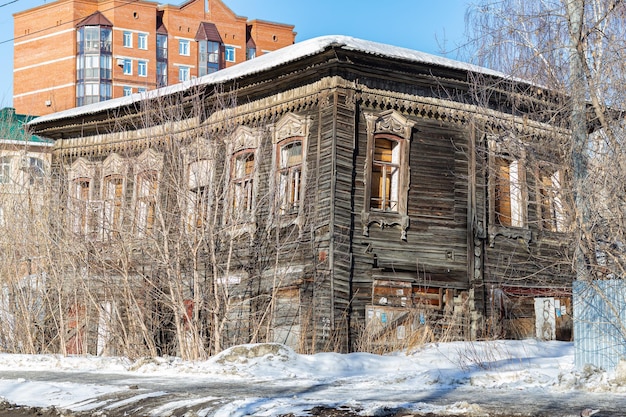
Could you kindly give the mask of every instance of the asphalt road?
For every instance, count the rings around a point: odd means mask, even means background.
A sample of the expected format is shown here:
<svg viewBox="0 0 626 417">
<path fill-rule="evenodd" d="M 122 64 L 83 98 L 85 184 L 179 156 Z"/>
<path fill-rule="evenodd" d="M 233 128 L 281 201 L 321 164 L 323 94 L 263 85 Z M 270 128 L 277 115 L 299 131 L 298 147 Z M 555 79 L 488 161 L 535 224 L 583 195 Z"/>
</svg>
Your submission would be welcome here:
<svg viewBox="0 0 626 417">
<path fill-rule="evenodd" d="M 468 387 L 452 387 L 446 390 L 434 390 L 418 386 L 410 390 L 400 390 L 383 386 L 376 392 L 376 398 L 368 398 L 371 392 L 360 393 L 342 383 L 301 385 L 294 389 L 292 380 L 278 380 L 262 384 L 239 381 L 226 382 L 202 381 L 195 378 L 177 377 L 159 378 L 134 374 L 87 373 L 64 371 L 45 372 L 37 371 L 0 371 L 0 379 L 21 379 L 56 383 L 67 382 L 119 386 L 122 390 L 110 395 L 104 395 L 86 402 L 100 405 L 84 415 L 117 416 L 136 416 L 157 415 L 159 408 L 180 400 L 180 407 L 163 415 L 193 417 L 198 410 L 217 410 L 228 404 L 244 398 L 258 398 L 261 405 L 264 398 L 283 398 L 291 404 L 325 404 L 329 398 L 348 401 L 352 404 L 370 400 L 388 401 L 406 405 L 423 403 L 438 405 L 448 405 L 463 402 L 479 406 L 475 415 L 490 416 L 516 416 L 553 417 L 578 416 L 581 410 L 588 407 L 602 409 L 595 417 L 626 417 L 626 395 L 611 393 L 590 393 L 582 391 L 554 392 L 549 389 L 516 390 L 490 390 Z M 0 416 L 56 416 L 57 410 L 38 410 L 39 414 L 18 414 L 30 411 L 26 409 L 7 410 L 11 406 L 5 403 L 4 407 L 0 406 Z M 357 415 L 351 410 L 326 410 L 319 408 L 316 416 L 344 416 Z M 412 414 L 405 410 L 389 410 L 388 416 L 407 416 Z M 254 415 L 254 406 L 247 405 L 249 412 Z M 415 412 L 415 416 L 428 415 Z M 336 414 L 321 414 L 332 411 Z"/>
</svg>

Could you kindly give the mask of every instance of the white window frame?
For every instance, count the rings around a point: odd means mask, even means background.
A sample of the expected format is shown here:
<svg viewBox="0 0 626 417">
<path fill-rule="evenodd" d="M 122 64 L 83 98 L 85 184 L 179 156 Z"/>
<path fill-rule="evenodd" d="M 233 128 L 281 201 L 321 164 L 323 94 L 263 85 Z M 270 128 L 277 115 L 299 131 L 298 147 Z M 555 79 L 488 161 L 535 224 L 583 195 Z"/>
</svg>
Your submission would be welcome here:
<svg viewBox="0 0 626 417">
<path fill-rule="evenodd" d="M 139 60 L 137 63 L 137 68 L 138 76 L 143 77 L 147 77 L 148 69 L 148 62 L 144 60 Z"/>
<path fill-rule="evenodd" d="M 187 39 L 179 39 L 179 55 L 184 56 L 190 56 L 190 46 L 191 42 Z"/>
<path fill-rule="evenodd" d="M 179 82 L 189 81 L 190 77 L 190 67 L 188 66 L 182 66 L 182 65 L 178 67 L 178 74 Z"/>
<path fill-rule="evenodd" d="M 227 45 L 226 44 L 224 53 L 225 61 L 228 62 L 236 62 L 236 50 L 235 46 Z"/>
<path fill-rule="evenodd" d="M 130 96 L 132 93 L 132 87 L 128 86 L 123 86 L 123 96 Z"/>
<path fill-rule="evenodd" d="M 124 31 L 123 34 L 123 47 L 128 48 L 132 48 L 133 43 L 133 39 L 132 32 L 130 31 Z"/>
<path fill-rule="evenodd" d="M 132 60 L 128 58 L 124 58 L 123 63 L 123 74 L 126 75 L 132 75 Z"/>
<path fill-rule="evenodd" d="M 138 33 L 137 36 L 138 43 L 137 44 L 138 49 L 143 50 L 147 50 L 148 48 L 147 43 L 148 45 L 148 34 L 144 33 Z"/>
</svg>

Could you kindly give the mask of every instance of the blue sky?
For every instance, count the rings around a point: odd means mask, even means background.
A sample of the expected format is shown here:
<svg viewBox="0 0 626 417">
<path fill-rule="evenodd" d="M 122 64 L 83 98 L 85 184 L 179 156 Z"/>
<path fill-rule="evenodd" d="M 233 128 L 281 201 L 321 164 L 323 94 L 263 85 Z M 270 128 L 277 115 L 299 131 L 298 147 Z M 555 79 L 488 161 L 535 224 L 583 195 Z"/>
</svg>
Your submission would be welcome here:
<svg viewBox="0 0 626 417">
<path fill-rule="evenodd" d="M 296 42 L 324 35 L 346 35 L 418 50 L 429 53 L 459 59 L 457 48 L 464 43 L 465 24 L 464 17 L 469 0 L 317 0 L 313 1 L 293 0 L 223 0 L 236 14 L 253 19 L 260 19 L 293 24 L 297 33 Z M 0 107 L 11 106 L 12 102 L 13 34 L 13 14 L 47 3 L 43 0 L 0 0 Z M 175 4 L 181 3 L 174 0 L 169 2 Z"/>
</svg>

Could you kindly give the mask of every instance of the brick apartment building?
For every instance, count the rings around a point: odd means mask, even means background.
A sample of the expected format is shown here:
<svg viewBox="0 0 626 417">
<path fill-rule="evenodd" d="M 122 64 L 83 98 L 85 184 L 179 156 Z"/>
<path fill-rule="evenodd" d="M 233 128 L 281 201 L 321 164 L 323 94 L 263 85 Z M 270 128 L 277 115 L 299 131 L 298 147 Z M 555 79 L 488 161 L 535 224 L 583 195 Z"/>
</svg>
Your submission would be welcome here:
<svg viewBox="0 0 626 417">
<path fill-rule="evenodd" d="M 294 43 L 296 34 L 292 25 L 249 19 L 234 14 L 221 0 L 190 0 L 178 6 L 147 1 L 101 0 L 57 0 L 14 15 L 14 85 L 13 105 L 17 113 L 41 115 L 182 82 L 222 69 Z"/>
</svg>

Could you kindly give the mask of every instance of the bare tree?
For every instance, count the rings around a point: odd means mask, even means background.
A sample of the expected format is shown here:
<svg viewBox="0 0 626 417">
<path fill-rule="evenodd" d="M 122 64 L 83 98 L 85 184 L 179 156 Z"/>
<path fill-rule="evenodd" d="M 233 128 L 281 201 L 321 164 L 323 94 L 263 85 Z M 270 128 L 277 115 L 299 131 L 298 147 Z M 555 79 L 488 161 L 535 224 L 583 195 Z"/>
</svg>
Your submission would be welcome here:
<svg viewBox="0 0 626 417">
<path fill-rule="evenodd" d="M 564 105 L 545 116 L 569 129 L 571 138 L 562 150 L 568 157 L 572 182 L 571 193 L 573 204 L 571 214 L 577 236 L 577 243 L 573 266 L 579 279 L 587 280 L 597 276 L 622 276 L 624 261 L 623 248 L 624 230 L 622 202 L 624 198 L 624 143 L 620 109 L 624 108 L 626 88 L 625 56 L 626 36 L 626 3 L 619 1 L 597 0 L 552 0 L 533 2 L 518 0 L 490 1 L 479 1 L 468 10 L 467 21 L 473 37 L 479 64 L 496 68 L 560 95 Z"/>
</svg>

